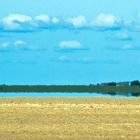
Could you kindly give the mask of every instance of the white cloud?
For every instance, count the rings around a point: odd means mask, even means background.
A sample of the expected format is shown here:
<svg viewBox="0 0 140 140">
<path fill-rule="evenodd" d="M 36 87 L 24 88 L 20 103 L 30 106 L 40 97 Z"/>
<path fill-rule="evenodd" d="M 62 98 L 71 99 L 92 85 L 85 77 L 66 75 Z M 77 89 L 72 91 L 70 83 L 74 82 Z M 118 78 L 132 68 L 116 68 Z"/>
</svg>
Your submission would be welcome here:
<svg viewBox="0 0 140 140">
<path fill-rule="evenodd" d="M 50 18 L 48 15 L 42 15 L 44 14 L 37 16 L 36 15 L 35 20 L 36 20 L 40 22 L 49 23 L 51 19 Z"/>
<path fill-rule="evenodd" d="M 36 16 L 35 19 L 35 23 L 37 28 L 42 28 L 46 29 L 44 28 L 49 29 L 53 29 L 55 26 L 55 30 L 58 25 L 59 27 L 59 22 L 60 22 L 59 18 L 55 17 L 51 17 L 47 15 L 38 15 L 40 16 Z"/>
<path fill-rule="evenodd" d="M 16 46 L 26 45 L 26 42 L 22 40 L 16 40 L 14 43 L 15 47 Z"/>
<path fill-rule="evenodd" d="M 63 55 L 58 58 L 58 59 L 62 61 L 67 60 L 67 56 Z"/>
<path fill-rule="evenodd" d="M 4 48 L 2 49 L 7 48 L 8 48 L 10 44 L 10 42 L 3 42 L 0 46 L 0 48 Z"/>
<path fill-rule="evenodd" d="M 87 22 L 84 16 L 79 16 L 77 17 L 70 17 L 65 20 L 67 24 L 68 23 L 71 24 L 75 27 L 77 28 L 80 27 L 84 26 L 86 23 Z"/>
<path fill-rule="evenodd" d="M 93 58 L 88 56 L 80 57 L 74 57 L 63 55 L 59 57 L 58 56 L 58 60 L 62 62 L 66 62 L 75 63 L 92 63 L 96 62 L 96 60 L 95 62 Z"/>
<path fill-rule="evenodd" d="M 140 19 L 140 12 L 137 13 L 137 18 Z"/>
<path fill-rule="evenodd" d="M 117 33 L 113 36 L 109 37 L 114 40 L 118 40 L 125 41 L 132 40 L 131 36 L 126 32 L 120 32 L 118 33 Z"/>
<path fill-rule="evenodd" d="M 117 27 L 121 22 L 121 20 L 115 16 L 111 14 L 107 14 L 101 13 L 98 15 L 97 16 L 93 21 L 92 24 L 94 25 L 92 26 L 101 27 L 110 28 Z"/>
<path fill-rule="evenodd" d="M 18 50 L 31 51 L 35 51 L 44 50 L 44 48 L 39 48 L 41 47 L 34 46 L 27 44 L 28 43 L 22 40 L 15 40 L 17 41 L 13 42 L 14 47 L 15 45 L 14 49 Z"/>
<path fill-rule="evenodd" d="M 127 50 L 135 49 L 135 47 L 130 44 L 125 44 L 122 48 L 122 49 Z"/>
<path fill-rule="evenodd" d="M 59 23 L 60 20 L 58 18 L 54 17 L 52 19 L 52 23 L 56 23 L 55 24 Z"/>
<path fill-rule="evenodd" d="M 23 40 L 17 40 L 13 42 L 11 41 L 4 42 L 0 44 L 0 51 L 10 51 L 8 50 L 12 51 L 16 51 L 14 50 L 21 51 L 43 51 L 47 49 L 45 48 L 44 48 L 32 45 L 29 44 Z"/>
<path fill-rule="evenodd" d="M 62 49 L 78 49 L 82 48 L 82 46 L 80 42 L 75 40 L 71 41 L 64 41 L 60 42 L 59 47 Z"/>
<path fill-rule="evenodd" d="M 44 14 L 39 15 L 34 17 L 31 17 L 27 15 L 19 14 L 11 14 L 7 16 L 2 19 L 0 24 L 1 28 L 1 30 L 14 31 L 35 31 L 39 29 L 48 29 L 46 30 L 53 29 L 64 29 L 73 30 L 78 28 L 79 29 L 86 27 L 85 29 L 120 29 L 120 28 L 122 24 L 122 20 L 111 14 L 104 14 L 102 13 L 98 15 L 97 16 L 93 21 L 94 22 L 87 21 L 85 17 L 81 15 L 81 16 L 70 17 L 60 18 L 53 16 L 52 17 L 48 15 Z M 125 27 L 124 21 L 123 24 Z"/>
<path fill-rule="evenodd" d="M 11 14 L 6 17 L 2 19 L 2 23 L 3 23 L 5 28 L 8 29 L 21 29 L 22 27 L 22 25 L 20 23 L 24 24 L 25 22 L 25 24 L 28 23 L 32 22 L 32 18 L 30 16 L 19 14 Z"/>
<path fill-rule="evenodd" d="M 119 39 L 125 39 L 125 40 L 130 38 L 129 34 L 124 32 L 116 34 L 116 37 Z"/>
<path fill-rule="evenodd" d="M 108 47 L 105 49 L 110 49 L 116 51 L 127 51 L 132 50 L 130 51 L 135 50 L 133 51 L 137 50 L 140 50 L 140 47 L 139 46 L 135 46 L 134 44 L 125 43 L 127 44 L 118 45 L 120 46 L 114 46 Z"/>
</svg>

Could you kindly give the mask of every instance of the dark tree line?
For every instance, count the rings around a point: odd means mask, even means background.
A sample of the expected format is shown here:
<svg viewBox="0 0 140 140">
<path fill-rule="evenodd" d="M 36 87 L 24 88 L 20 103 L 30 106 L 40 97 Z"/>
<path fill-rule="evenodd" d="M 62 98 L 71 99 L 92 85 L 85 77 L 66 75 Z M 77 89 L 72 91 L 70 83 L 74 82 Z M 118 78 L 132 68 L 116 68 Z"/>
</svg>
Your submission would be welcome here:
<svg viewBox="0 0 140 140">
<path fill-rule="evenodd" d="M 131 82 L 131 86 L 139 86 L 140 85 L 140 81 L 138 80 L 133 81 Z"/>
<path fill-rule="evenodd" d="M 140 86 L 140 81 L 138 80 L 133 80 L 135 81 L 127 82 L 118 82 L 120 83 L 114 82 L 103 83 L 99 84 L 98 82 L 97 86 Z"/>
</svg>

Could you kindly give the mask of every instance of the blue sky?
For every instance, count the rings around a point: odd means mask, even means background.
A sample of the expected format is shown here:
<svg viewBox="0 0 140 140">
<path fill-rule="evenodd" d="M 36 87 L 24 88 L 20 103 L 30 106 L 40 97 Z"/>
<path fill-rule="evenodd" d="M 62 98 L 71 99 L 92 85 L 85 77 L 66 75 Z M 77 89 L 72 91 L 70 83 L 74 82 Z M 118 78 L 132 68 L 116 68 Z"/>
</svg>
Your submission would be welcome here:
<svg viewBox="0 0 140 140">
<path fill-rule="evenodd" d="M 12 0 L 6 0 L 0 3 L 0 64 L 0 83 L 3 84 L 86 84 L 110 81 L 123 81 L 140 79 L 140 75 L 139 71 L 140 67 L 140 23 L 140 1 L 136 0 L 125 0 L 119 0 L 115 1 L 109 0 L 75 0 L 68 1 L 64 0 Z"/>
</svg>

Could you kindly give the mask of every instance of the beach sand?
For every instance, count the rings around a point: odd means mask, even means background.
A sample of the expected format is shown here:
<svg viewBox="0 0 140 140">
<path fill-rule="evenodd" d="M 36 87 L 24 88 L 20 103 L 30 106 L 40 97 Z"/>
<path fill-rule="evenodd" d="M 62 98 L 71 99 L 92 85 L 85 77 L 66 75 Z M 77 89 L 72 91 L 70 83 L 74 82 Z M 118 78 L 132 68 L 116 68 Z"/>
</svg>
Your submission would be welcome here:
<svg viewBox="0 0 140 140">
<path fill-rule="evenodd" d="M 140 140 L 140 99 L 138 98 L 129 99 L 113 98 L 104 98 L 99 97 L 95 98 L 0 98 L 0 140 L 63 140 L 61 139 L 68 140 Z"/>
</svg>

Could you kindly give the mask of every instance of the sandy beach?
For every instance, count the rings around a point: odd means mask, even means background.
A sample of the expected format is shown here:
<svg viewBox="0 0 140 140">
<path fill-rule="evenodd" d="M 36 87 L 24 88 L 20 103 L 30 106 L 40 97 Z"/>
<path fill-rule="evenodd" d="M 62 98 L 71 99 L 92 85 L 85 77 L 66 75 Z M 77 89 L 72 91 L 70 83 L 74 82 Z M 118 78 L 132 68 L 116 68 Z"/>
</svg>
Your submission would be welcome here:
<svg viewBox="0 0 140 140">
<path fill-rule="evenodd" d="M 62 140 L 60 139 L 69 140 L 129 140 L 140 140 L 140 99 L 138 98 L 120 99 L 122 98 L 104 98 L 98 97 L 100 98 L 0 98 L 0 140 Z"/>
</svg>

